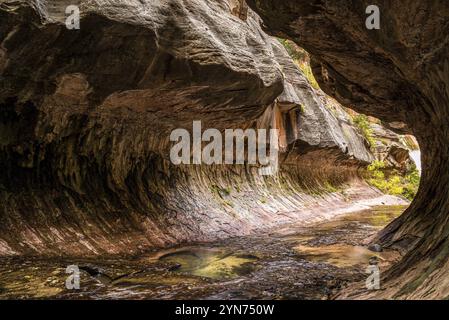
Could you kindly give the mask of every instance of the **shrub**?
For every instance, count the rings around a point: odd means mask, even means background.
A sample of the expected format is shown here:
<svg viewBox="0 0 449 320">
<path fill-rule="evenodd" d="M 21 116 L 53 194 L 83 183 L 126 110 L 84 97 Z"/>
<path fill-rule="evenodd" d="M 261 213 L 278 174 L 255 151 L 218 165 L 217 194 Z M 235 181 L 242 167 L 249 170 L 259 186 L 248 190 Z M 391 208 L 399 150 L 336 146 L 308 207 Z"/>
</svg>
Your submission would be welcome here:
<svg viewBox="0 0 449 320">
<path fill-rule="evenodd" d="M 298 66 L 306 77 L 311 86 L 315 89 L 319 89 L 320 88 L 314 76 L 310 66 L 310 63 L 306 62 L 308 63 L 299 63 Z"/>
<path fill-rule="evenodd" d="M 291 58 L 296 61 L 305 61 L 309 59 L 308 54 L 307 52 L 298 46 L 293 42 L 289 40 L 280 38 L 278 38 L 279 41 L 284 47 L 287 51 Z"/>
<path fill-rule="evenodd" d="M 375 146 L 375 142 L 369 120 L 367 116 L 363 114 L 358 114 L 353 118 L 353 122 L 360 130 L 365 138 L 368 142 L 371 148 Z"/>
<path fill-rule="evenodd" d="M 376 160 L 371 163 L 367 168 L 368 174 L 367 182 L 380 190 L 384 193 L 393 195 L 402 196 L 410 200 L 414 198 L 418 189 L 420 179 L 419 172 L 414 165 L 406 174 L 402 176 L 396 171 L 387 172 L 386 167 L 384 162 Z"/>
<path fill-rule="evenodd" d="M 293 42 L 289 40 L 278 38 L 279 42 L 284 46 L 288 53 L 295 63 L 305 76 L 312 87 L 319 90 L 319 86 L 314 76 L 310 66 L 310 58 L 308 53 L 303 49 L 298 46 Z"/>
</svg>

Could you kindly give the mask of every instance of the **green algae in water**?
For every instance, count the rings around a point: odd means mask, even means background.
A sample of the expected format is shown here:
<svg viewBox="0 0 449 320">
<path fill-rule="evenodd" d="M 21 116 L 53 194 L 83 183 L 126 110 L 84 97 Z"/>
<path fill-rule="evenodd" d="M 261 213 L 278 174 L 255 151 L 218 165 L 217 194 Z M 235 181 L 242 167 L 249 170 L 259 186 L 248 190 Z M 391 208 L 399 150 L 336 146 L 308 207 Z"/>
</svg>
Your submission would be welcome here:
<svg viewBox="0 0 449 320">
<path fill-rule="evenodd" d="M 231 279 L 251 273 L 254 269 L 254 262 L 257 261 L 257 257 L 250 255 L 236 254 L 217 249 L 212 249 L 197 248 L 193 249 L 183 250 L 167 254 L 159 258 L 159 260 L 173 264 L 172 271 L 215 279 Z"/>
</svg>

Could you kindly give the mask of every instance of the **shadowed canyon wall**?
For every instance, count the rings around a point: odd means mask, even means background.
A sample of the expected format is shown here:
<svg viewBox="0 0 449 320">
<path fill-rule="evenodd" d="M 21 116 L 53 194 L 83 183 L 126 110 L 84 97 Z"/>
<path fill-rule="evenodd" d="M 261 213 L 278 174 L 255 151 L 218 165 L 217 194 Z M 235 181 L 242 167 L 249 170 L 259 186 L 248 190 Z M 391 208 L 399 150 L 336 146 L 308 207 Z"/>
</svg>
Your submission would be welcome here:
<svg viewBox="0 0 449 320">
<path fill-rule="evenodd" d="M 261 30 L 259 18 L 240 1 L 78 1 L 81 11 L 80 30 L 68 30 L 64 24 L 64 8 L 70 1 L 0 1 L 0 165 L 2 172 L 0 179 L 0 254 L 68 255 L 128 254 L 189 241 L 204 241 L 236 235 L 246 234 L 282 223 L 297 221 L 310 222 L 328 218 L 348 207 L 348 201 L 377 197 L 379 193 L 360 181 L 358 170 L 374 159 L 363 138 L 342 108 L 328 109 L 324 93 L 312 88 L 305 77 L 294 64 L 281 44 Z M 169 159 L 171 129 L 190 128 L 193 120 L 201 120 L 204 128 L 276 128 L 280 129 L 280 175 L 263 177 L 257 174 L 257 167 L 248 165 L 208 166 L 173 166 Z"/>
<path fill-rule="evenodd" d="M 265 28 L 271 34 L 291 39 L 312 54 L 314 63 L 313 71 L 322 89 L 345 105 L 349 105 L 358 111 L 372 115 L 390 123 L 390 127 L 398 131 L 411 133 L 417 137 L 423 156 L 423 169 L 420 189 L 415 200 L 407 211 L 380 234 L 378 239 L 382 244 L 399 250 L 405 254 L 403 260 L 383 275 L 384 290 L 371 294 L 376 297 L 415 298 L 448 298 L 449 286 L 447 274 L 449 270 L 449 185 L 448 156 L 449 64 L 449 6 L 447 1 L 342 1 L 296 1 L 247 0 L 248 4 L 260 14 Z M 365 8 L 374 3 L 380 8 L 381 30 L 368 30 L 365 26 Z M 359 298 L 368 296 L 360 292 Z"/>
</svg>

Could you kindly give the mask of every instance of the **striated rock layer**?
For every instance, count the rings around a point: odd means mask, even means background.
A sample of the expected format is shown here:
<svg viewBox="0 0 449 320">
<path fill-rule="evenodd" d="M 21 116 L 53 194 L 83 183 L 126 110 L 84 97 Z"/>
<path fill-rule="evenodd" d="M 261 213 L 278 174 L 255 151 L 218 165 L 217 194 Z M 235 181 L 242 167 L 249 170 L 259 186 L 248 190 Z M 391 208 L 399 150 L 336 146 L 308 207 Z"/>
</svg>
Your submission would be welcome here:
<svg viewBox="0 0 449 320">
<path fill-rule="evenodd" d="M 449 214 L 449 186 L 448 155 L 449 65 L 449 8 L 447 1 L 433 1 L 413 0 L 405 2 L 380 0 L 375 2 L 381 13 L 381 30 L 368 30 L 365 26 L 365 10 L 371 1 L 300 1 L 248 0 L 247 3 L 261 15 L 266 29 L 272 34 L 292 39 L 311 53 L 314 61 L 314 73 L 323 90 L 345 104 L 349 104 L 359 111 L 372 115 L 390 123 L 390 127 L 398 131 L 412 133 L 417 137 L 423 156 L 423 170 L 421 184 L 417 197 L 408 210 L 381 233 L 378 240 L 384 245 L 401 250 L 405 255 L 401 262 L 382 275 L 385 289 L 371 294 L 377 297 L 400 298 L 444 298 L 449 296 L 449 286 L 447 275 L 449 268 Z"/>
<path fill-rule="evenodd" d="M 378 197 L 379 193 L 359 181 L 358 169 L 373 159 L 360 134 L 352 125 L 343 110 L 327 108 L 322 93 L 311 88 L 306 78 L 295 66 L 280 43 L 260 30 L 260 19 L 241 1 L 174 0 L 166 1 L 79 1 L 81 12 L 80 30 L 68 30 L 63 23 L 65 7 L 70 1 L 2 1 L 0 5 L 0 185 L 0 255 L 34 254 L 57 255 L 131 254 L 151 248 L 191 241 L 206 241 L 234 235 L 246 234 L 281 223 L 300 221 L 305 223 L 328 218 L 348 207 L 347 201 Z M 191 128 L 193 120 L 201 120 L 204 128 L 276 128 L 280 129 L 281 169 L 279 175 L 271 177 L 258 176 L 256 166 L 243 165 L 215 166 L 173 166 L 169 160 L 169 134 L 175 128 Z"/>
</svg>

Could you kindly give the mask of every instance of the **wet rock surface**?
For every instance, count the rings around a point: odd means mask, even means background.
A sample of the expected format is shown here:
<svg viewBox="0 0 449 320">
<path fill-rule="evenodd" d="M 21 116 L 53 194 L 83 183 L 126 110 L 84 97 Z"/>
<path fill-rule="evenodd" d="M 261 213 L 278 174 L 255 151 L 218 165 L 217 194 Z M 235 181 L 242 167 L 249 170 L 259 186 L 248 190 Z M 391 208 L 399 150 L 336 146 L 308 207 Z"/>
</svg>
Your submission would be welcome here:
<svg viewBox="0 0 449 320">
<path fill-rule="evenodd" d="M 405 206 L 382 206 L 349 214 L 338 219 L 306 228 L 296 225 L 286 226 L 261 235 L 234 238 L 207 244 L 197 244 L 147 253 L 136 256 L 105 259 L 49 259 L 2 258 L 0 266 L 0 298 L 115 299 L 329 299 L 335 292 L 349 284 L 366 278 L 365 270 L 373 256 L 379 258 L 381 270 L 398 257 L 394 252 L 373 253 L 369 251 L 363 241 L 404 211 Z M 79 265 L 81 272 L 80 290 L 65 290 L 66 265 Z"/>
</svg>

